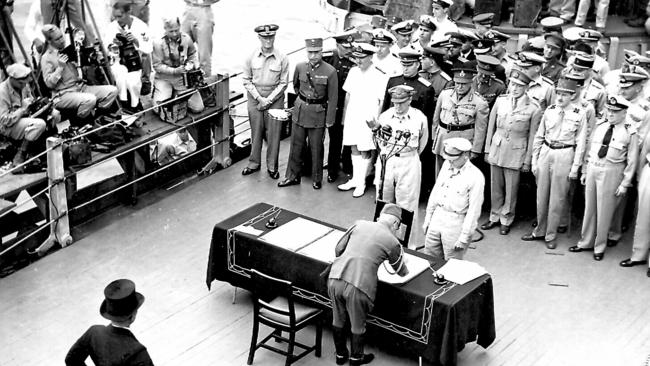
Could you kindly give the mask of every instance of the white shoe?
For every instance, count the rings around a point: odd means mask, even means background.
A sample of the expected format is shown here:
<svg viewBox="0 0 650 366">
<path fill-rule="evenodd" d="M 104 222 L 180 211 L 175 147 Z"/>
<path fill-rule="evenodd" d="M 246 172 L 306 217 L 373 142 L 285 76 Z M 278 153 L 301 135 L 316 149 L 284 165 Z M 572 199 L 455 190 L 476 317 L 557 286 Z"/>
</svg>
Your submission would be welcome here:
<svg viewBox="0 0 650 366">
<path fill-rule="evenodd" d="M 365 192 L 365 188 L 366 188 L 365 184 L 361 185 L 356 187 L 355 188 L 353 192 L 353 197 L 357 198 L 363 196 Z"/>
<path fill-rule="evenodd" d="M 356 188 L 356 183 L 355 185 L 354 179 L 350 179 L 345 183 L 337 186 L 338 190 L 344 191 L 348 191 L 352 189 Z"/>
</svg>

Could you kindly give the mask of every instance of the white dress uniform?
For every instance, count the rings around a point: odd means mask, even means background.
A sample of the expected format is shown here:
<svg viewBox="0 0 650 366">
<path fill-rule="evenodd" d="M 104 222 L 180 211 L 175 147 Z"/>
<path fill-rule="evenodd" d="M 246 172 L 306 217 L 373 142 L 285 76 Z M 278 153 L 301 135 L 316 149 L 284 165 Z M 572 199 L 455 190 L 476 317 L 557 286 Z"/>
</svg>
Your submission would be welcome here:
<svg viewBox="0 0 650 366">
<path fill-rule="evenodd" d="M 441 22 L 434 18 L 433 23 L 438 27 L 433 33 L 431 39 L 431 43 L 435 43 L 438 42 L 443 41 L 449 38 L 446 34 L 452 32 L 458 32 L 458 27 L 456 23 L 452 21 L 449 17 L 444 18 Z"/>
<path fill-rule="evenodd" d="M 387 77 L 397 76 L 402 74 L 402 66 L 398 57 L 394 56 L 391 52 L 385 58 L 380 59 L 377 54 L 373 55 L 373 65 L 377 68 L 385 73 Z"/>
</svg>

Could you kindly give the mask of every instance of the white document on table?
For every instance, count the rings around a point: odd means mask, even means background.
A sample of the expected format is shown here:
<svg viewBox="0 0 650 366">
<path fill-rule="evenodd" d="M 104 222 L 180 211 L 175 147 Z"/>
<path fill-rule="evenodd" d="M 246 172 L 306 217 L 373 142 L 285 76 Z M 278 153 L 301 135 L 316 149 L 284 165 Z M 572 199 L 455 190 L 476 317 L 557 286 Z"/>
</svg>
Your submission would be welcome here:
<svg viewBox="0 0 650 366">
<path fill-rule="evenodd" d="M 275 245 L 294 252 L 323 237 L 334 229 L 330 227 L 304 218 L 299 217 L 279 226 L 268 233 L 260 237 L 260 239 L 270 244 Z"/>
<path fill-rule="evenodd" d="M 254 236 L 258 236 L 264 232 L 261 230 L 255 229 L 254 227 L 246 225 L 240 225 L 232 229 L 239 232 L 240 232 L 249 234 Z"/>
<path fill-rule="evenodd" d="M 395 271 L 390 265 L 388 259 L 381 264 L 378 270 L 378 279 L 383 282 L 393 284 L 402 284 L 409 281 L 424 271 L 429 267 L 429 260 L 407 253 L 404 253 L 404 258 L 406 261 L 405 265 L 407 266 L 409 273 L 403 277 L 397 274 L 390 274 Z M 385 269 L 387 268 L 392 272 L 390 273 Z"/>
<path fill-rule="evenodd" d="M 447 261 L 437 272 L 445 277 L 446 280 L 462 285 L 483 275 L 488 273 L 485 268 L 474 262 L 463 260 L 454 259 L 452 258 Z"/>
<path fill-rule="evenodd" d="M 297 251 L 299 253 L 317 260 L 328 263 L 332 263 L 336 257 L 335 254 L 335 247 L 338 242 L 345 233 L 344 231 L 334 229 L 323 237 Z"/>
</svg>

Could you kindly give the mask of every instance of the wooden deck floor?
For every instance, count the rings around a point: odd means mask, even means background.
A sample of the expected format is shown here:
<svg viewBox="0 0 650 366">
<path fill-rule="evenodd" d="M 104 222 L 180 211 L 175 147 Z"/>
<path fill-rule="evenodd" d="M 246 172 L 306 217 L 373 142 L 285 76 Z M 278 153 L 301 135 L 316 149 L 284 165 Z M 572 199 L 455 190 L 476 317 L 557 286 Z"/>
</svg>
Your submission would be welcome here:
<svg viewBox="0 0 650 366">
<path fill-rule="evenodd" d="M 175 188 L 173 193 L 162 190 L 144 197 L 137 207 L 120 207 L 75 230 L 76 243 L 56 252 L 0 281 L 0 366 L 62 365 L 67 349 L 90 324 L 107 323 L 98 313 L 104 286 L 113 279 L 124 277 L 133 279 L 146 298 L 133 328 L 134 333 L 148 348 L 157 365 L 245 365 L 250 336 L 252 308 L 248 294 L 240 290 L 237 304 L 231 304 L 232 287 L 216 281 L 209 292 L 204 282 L 211 231 L 214 224 L 255 202 L 264 201 L 344 226 L 359 218 L 371 218 L 373 203 L 371 193 L 357 200 L 326 183 L 322 191 L 314 191 L 306 178 L 301 186 L 281 189 L 264 172 L 243 178 L 240 173 L 245 163 L 240 163 L 205 179 Z M 521 223 L 505 238 L 492 231 L 468 253 L 467 259 L 479 262 L 491 272 L 494 282 L 497 340 L 487 350 L 470 343 L 459 355 L 459 365 L 641 365 L 650 351 L 650 309 L 650 280 L 645 275 L 645 268 L 624 269 L 617 265 L 620 260 L 628 257 L 631 245 L 629 232 L 618 247 L 610 249 L 602 262 L 594 262 L 589 254 L 568 252 L 567 248 L 577 240 L 577 232 L 570 238 L 561 236 L 557 251 L 547 251 L 542 244 L 529 244 L 518 240 L 530 224 Z M 300 365 L 333 365 L 331 334 L 325 333 L 323 358 L 306 357 Z M 374 365 L 416 365 L 416 359 L 399 358 L 371 347 L 379 356 Z M 262 350 L 256 356 L 255 365 L 282 365 L 281 356 Z M 286 163 L 288 143 L 282 143 L 282 172 Z M 314 331 L 308 331 L 304 338 L 311 341 Z"/>
</svg>

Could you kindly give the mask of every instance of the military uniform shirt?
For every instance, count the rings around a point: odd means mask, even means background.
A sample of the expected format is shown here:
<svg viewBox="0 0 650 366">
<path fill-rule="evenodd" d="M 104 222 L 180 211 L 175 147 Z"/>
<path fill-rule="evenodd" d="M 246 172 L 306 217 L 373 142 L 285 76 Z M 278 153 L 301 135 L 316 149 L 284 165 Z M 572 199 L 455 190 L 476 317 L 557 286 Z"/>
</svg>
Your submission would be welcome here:
<svg viewBox="0 0 650 366">
<path fill-rule="evenodd" d="M 132 20 L 131 26 L 125 29 L 121 27 L 117 21 L 109 23 L 103 36 L 105 42 L 111 42 L 116 38 L 116 34 L 124 32 L 131 32 L 137 41 L 136 47 L 141 53 L 150 54 L 153 50 L 153 43 L 150 37 L 149 26 L 137 17 L 131 16 Z"/>
<path fill-rule="evenodd" d="M 382 59 L 377 58 L 377 54 L 373 55 L 373 65 L 384 72 L 388 77 L 396 76 L 402 74 L 403 69 L 399 59 L 393 55 L 389 53 L 387 56 Z"/>
<path fill-rule="evenodd" d="M 604 113 L 604 109 L 607 96 L 605 88 L 601 83 L 592 78 L 585 85 L 582 89 L 582 99 L 591 102 L 594 106 L 595 112 L 598 117 Z"/>
<path fill-rule="evenodd" d="M 33 100 L 33 96 L 28 85 L 23 88 L 19 93 L 12 87 L 8 79 L 7 79 L 0 83 L 0 116 L 8 116 L 7 125 L 0 125 L 0 132 L 1 132 L 8 127 L 13 125 L 18 122 L 19 119 L 28 116 L 23 116 L 16 113 L 16 110 L 20 109 L 24 104 L 27 105 Z"/>
<path fill-rule="evenodd" d="M 420 71 L 419 76 L 423 78 L 430 83 L 433 89 L 436 100 L 440 94 L 443 90 L 448 88 L 453 87 L 454 83 L 452 78 L 448 74 L 441 70 L 438 70 L 432 73 L 427 71 Z"/>
<path fill-rule="evenodd" d="M 630 106 L 627 111 L 626 122 L 635 128 L 639 136 L 644 136 L 650 129 L 650 100 L 645 99 L 640 95 L 634 99 L 630 101 Z M 642 141 L 638 142 L 641 143 Z"/>
<path fill-rule="evenodd" d="M 542 76 L 546 77 L 554 82 L 558 81 L 561 75 L 563 70 L 566 66 L 565 64 L 561 62 L 556 58 L 551 60 L 547 60 L 541 72 Z"/>
<path fill-rule="evenodd" d="M 403 75 L 400 75 L 389 78 L 387 83 L 384 96 L 382 111 L 388 110 L 391 106 L 391 98 L 388 92 L 392 87 L 399 85 L 407 85 L 415 89 L 415 93 L 412 97 L 411 106 L 420 110 L 427 117 L 428 121 L 431 121 L 435 107 L 434 101 L 435 97 L 435 92 L 431 84 L 425 79 L 418 75 L 411 77 L 407 77 Z"/>
<path fill-rule="evenodd" d="M 186 62 L 190 62 L 196 67 L 200 66 L 195 45 L 189 35 L 181 33 L 180 43 L 165 36 L 155 40 L 153 45 L 152 62 L 153 68 L 156 72 L 156 78 L 169 81 L 177 79 L 183 76 L 173 74 L 175 67 L 171 65 L 184 66 Z"/>
<path fill-rule="evenodd" d="M 59 94 L 72 91 L 78 91 L 83 84 L 83 80 L 79 78 L 77 69 L 74 63 L 69 61 L 60 68 L 58 59 L 60 54 L 60 51 L 51 46 L 50 45 L 41 58 L 41 67 L 44 81 L 47 87 Z"/>
<path fill-rule="evenodd" d="M 296 99 L 292 116 L 293 121 L 302 127 L 311 128 L 317 128 L 334 125 L 335 120 L 338 96 L 338 80 L 335 69 L 330 65 L 322 61 L 314 67 L 308 62 L 304 62 L 297 65 L 294 73 L 293 86 L 295 91 L 301 96 L 308 99 L 323 100 L 322 104 L 310 104 L 300 98 Z"/>
<path fill-rule="evenodd" d="M 265 55 L 259 47 L 245 59 L 242 77 L 244 87 L 253 99 L 258 99 L 261 95 L 259 90 L 270 91 L 267 98 L 273 101 L 277 99 L 285 90 L 288 84 L 289 78 L 289 62 L 287 56 L 283 54 L 275 48 L 270 54 Z"/>
<path fill-rule="evenodd" d="M 472 85 L 472 89 L 476 91 L 480 95 L 488 102 L 490 109 L 493 107 L 497 97 L 504 93 L 506 90 L 506 85 L 500 80 L 494 77 L 490 77 L 487 81 L 480 81 L 478 76 L 473 78 Z"/>
<path fill-rule="evenodd" d="M 423 113 L 417 109 L 411 106 L 405 115 L 399 116 L 395 113 L 394 107 L 389 108 L 388 110 L 381 114 L 378 121 L 381 126 L 391 126 L 392 130 L 392 135 L 385 146 L 380 143 L 380 149 L 384 152 L 390 152 L 396 143 L 395 139 L 397 131 L 410 131 L 410 137 L 407 146 L 404 150 L 400 150 L 401 154 L 414 151 L 420 154 L 424 148 L 428 139 L 428 128 L 427 120 Z M 404 146 L 405 141 L 403 138 L 396 142 L 398 147 Z"/>
<path fill-rule="evenodd" d="M 447 89 L 442 91 L 437 102 L 433 120 L 432 137 L 434 141 L 433 152 L 438 155 L 442 154 L 444 139 L 448 137 L 466 137 L 473 145 L 471 151 L 475 153 L 480 154 L 483 150 L 489 115 L 489 106 L 483 97 L 471 90 L 460 99 L 455 89 Z M 458 126 L 473 125 L 473 128 L 461 131 L 448 131 L 444 127 L 439 126 L 439 122 L 452 126 Z"/>
<path fill-rule="evenodd" d="M 605 135 L 610 126 L 606 119 L 602 119 L 594 130 L 586 160 L 587 163 L 596 162 L 607 162 L 615 164 L 626 164 L 623 174 L 623 179 L 620 185 L 624 187 L 628 187 L 632 186 L 632 179 L 635 173 L 639 150 L 638 134 L 634 127 L 624 122 L 614 126 L 611 139 L 607 150 L 607 154 L 602 158 L 598 157 L 598 153 L 601 147 Z M 582 170 L 585 174 L 587 164 L 584 164 Z"/>
<path fill-rule="evenodd" d="M 550 105 L 554 102 L 554 86 L 553 82 L 549 79 L 542 76 L 537 77 L 539 78 L 533 80 L 530 82 L 528 92 L 529 96 L 539 104 L 542 110 L 544 110 Z"/>
<path fill-rule="evenodd" d="M 338 82 L 338 96 L 336 118 L 337 122 L 341 120 L 343 116 L 344 103 L 346 94 L 343 88 L 346 79 L 351 68 L 355 66 L 355 63 L 347 57 L 340 57 L 336 50 L 331 56 L 325 57 L 324 56 L 323 60 L 333 66 L 337 72 Z"/>
</svg>

